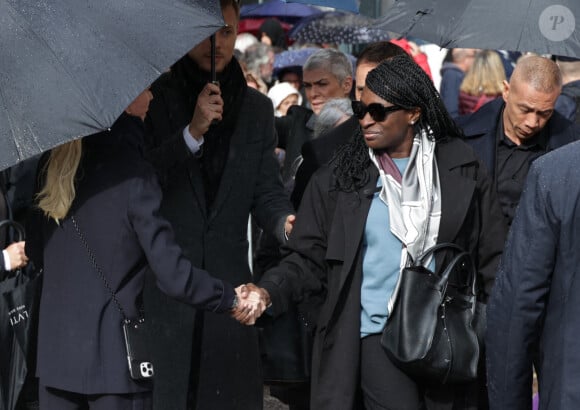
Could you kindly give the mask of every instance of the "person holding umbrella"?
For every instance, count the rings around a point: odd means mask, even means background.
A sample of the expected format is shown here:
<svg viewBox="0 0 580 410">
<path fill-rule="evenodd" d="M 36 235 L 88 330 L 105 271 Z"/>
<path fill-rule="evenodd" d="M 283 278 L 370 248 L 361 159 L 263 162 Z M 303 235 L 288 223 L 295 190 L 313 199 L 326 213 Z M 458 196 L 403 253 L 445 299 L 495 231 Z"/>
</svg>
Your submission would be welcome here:
<svg viewBox="0 0 580 410">
<path fill-rule="evenodd" d="M 274 154 L 276 143 L 272 103 L 267 97 L 247 87 L 240 64 L 233 56 L 239 17 L 239 6 L 236 0 L 221 0 L 220 4 L 226 25 L 215 34 L 215 58 L 212 58 L 210 38 L 203 41 L 177 62 L 150 87 L 152 98 L 144 121 L 148 140 L 144 150 L 160 174 L 163 191 L 162 214 L 172 223 L 177 241 L 194 264 L 237 286 L 252 281 L 248 260 L 247 226 L 250 213 L 260 226 L 282 242 L 292 228 L 293 210 L 280 181 L 278 164 Z M 169 299 L 158 289 L 153 280 L 146 282 L 145 312 L 151 320 L 154 331 L 152 345 L 156 374 L 154 390 L 154 409 L 260 409 L 263 401 L 263 387 L 257 329 L 242 327 L 223 315 L 200 311 Z M 215 68 L 215 82 L 212 76 L 212 64 Z"/>
</svg>

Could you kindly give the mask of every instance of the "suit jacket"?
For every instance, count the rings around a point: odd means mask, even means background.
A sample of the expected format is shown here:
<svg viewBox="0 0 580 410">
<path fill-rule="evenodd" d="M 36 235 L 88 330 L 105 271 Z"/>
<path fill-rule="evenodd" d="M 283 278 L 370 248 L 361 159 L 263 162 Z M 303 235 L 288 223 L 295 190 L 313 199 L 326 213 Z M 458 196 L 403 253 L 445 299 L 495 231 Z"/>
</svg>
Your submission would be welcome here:
<svg viewBox="0 0 580 410">
<path fill-rule="evenodd" d="M 487 358 L 490 405 L 492 409 L 526 410 L 531 408 L 532 364 L 538 373 L 541 410 L 576 410 L 580 401 L 580 351 L 577 344 L 580 339 L 580 282 L 577 277 L 580 258 L 578 247 L 580 240 L 580 216 L 578 206 L 580 202 L 580 169 L 577 165 L 580 154 L 580 141 L 540 157 L 533 163 L 510 231 L 497 275 L 497 281 L 488 307 Z"/>
<path fill-rule="evenodd" d="M 378 178 L 378 170 L 371 164 L 369 170 L 371 176 L 365 187 L 351 193 L 339 192 L 335 189 L 333 173 L 330 167 L 324 167 L 314 175 L 307 189 L 297 216 L 297 220 L 286 249 L 287 255 L 278 267 L 267 272 L 259 284 L 269 291 L 272 301 L 271 314 L 278 315 L 286 311 L 288 303 L 299 302 L 314 295 L 324 295 L 324 303 L 317 311 L 315 339 L 313 351 L 311 408 L 319 410 L 353 409 L 360 408 L 357 398 L 360 334 L 360 289 L 362 278 L 362 244 L 364 230 L 373 192 Z M 437 143 L 436 156 L 441 183 L 442 211 L 438 242 L 453 242 L 469 250 L 473 257 L 486 292 L 490 292 L 503 243 L 505 227 L 489 178 L 470 148 L 456 138 Z M 477 394 L 475 385 L 435 388 L 427 394 L 433 400 L 428 408 L 450 408 L 457 397 L 463 396 L 470 404 L 460 408 L 477 408 Z M 439 270 L 451 257 L 451 252 L 443 251 L 436 256 L 436 265 Z"/>
<path fill-rule="evenodd" d="M 204 185 L 198 156 L 190 154 L 183 140 L 182 131 L 191 119 L 194 106 L 175 105 L 173 94 L 182 90 L 154 89 L 154 96 L 149 109 L 149 133 L 163 158 L 161 164 L 172 164 L 168 169 L 158 168 L 164 180 L 162 214 L 171 221 L 178 242 L 194 265 L 205 269 L 217 277 L 238 285 L 252 281 L 248 260 L 247 226 L 250 213 L 259 226 L 282 241 L 284 237 L 284 220 L 293 210 L 282 185 L 278 163 L 273 152 L 276 146 L 273 109 L 270 99 L 249 87 L 244 96 L 234 131 L 230 139 L 228 157 L 215 200 L 209 210 L 205 202 Z M 210 313 L 198 314 L 195 309 L 169 299 L 149 281 L 146 285 L 146 311 L 152 319 L 155 335 L 152 346 L 156 369 L 154 396 L 154 409 L 186 409 L 188 386 L 195 386 L 197 409 L 236 409 L 245 410 L 262 409 L 263 389 L 257 329 L 239 324 L 230 318 Z"/>
<path fill-rule="evenodd" d="M 485 165 L 491 176 L 495 179 L 497 146 L 496 137 L 496 129 L 503 111 L 505 104 L 503 99 L 499 98 L 487 104 L 486 104 L 473 114 L 458 119 L 457 124 L 462 127 L 465 135 L 465 140 L 473 149 L 478 157 Z M 580 128 L 555 111 L 546 125 L 546 129 L 548 133 L 548 137 L 547 152 L 564 145 L 577 140 L 580 136 Z"/>
<path fill-rule="evenodd" d="M 313 129 L 306 125 L 313 119 L 314 114 L 312 110 L 299 106 L 290 107 L 286 116 L 275 118 L 275 125 L 279 140 L 278 147 L 283 148 L 285 152 L 284 164 L 282 168 L 282 178 L 285 183 L 292 178 L 293 166 L 294 162 L 299 156 L 304 143 L 312 139 L 313 133 Z"/>
<path fill-rule="evenodd" d="M 307 185 L 314 172 L 323 165 L 330 161 L 340 146 L 349 141 L 359 126 L 358 118 L 352 116 L 348 120 L 315 139 L 307 141 L 302 145 L 301 151 L 303 160 L 296 174 L 294 187 L 291 196 L 292 203 L 297 210 Z"/>
<path fill-rule="evenodd" d="M 26 247 L 36 266 L 44 266 L 44 276 L 40 308 L 37 371 L 41 384 L 82 394 L 126 393 L 148 390 L 151 385 L 134 382 L 129 375 L 121 325 L 123 318 L 90 258 L 69 216 L 74 216 L 84 237 L 107 281 L 128 318 L 139 317 L 145 273 L 149 266 L 154 270 L 157 285 L 168 295 L 199 308 L 217 312 L 228 311 L 235 295 L 232 286 L 200 269 L 194 268 L 184 256 L 175 241 L 170 224 L 158 215 L 162 194 L 152 167 L 136 153 L 118 140 L 120 134 L 115 131 L 87 137 L 83 142 L 83 157 L 77 173 L 76 197 L 67 217 L 58 224 L 37 212 L 35 223 L 29 224 L 29 238 Z"/>
</svg>

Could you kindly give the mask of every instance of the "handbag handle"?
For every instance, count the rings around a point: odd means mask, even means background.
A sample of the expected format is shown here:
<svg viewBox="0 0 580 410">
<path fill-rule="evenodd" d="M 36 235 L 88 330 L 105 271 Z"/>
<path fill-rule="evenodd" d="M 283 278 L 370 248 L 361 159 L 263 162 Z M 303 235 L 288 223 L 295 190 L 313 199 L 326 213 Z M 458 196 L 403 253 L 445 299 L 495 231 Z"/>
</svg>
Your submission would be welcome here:
<svg viewBox="0 0 580 410">
<path fill-rule="evenodd" d="M 10 219 L 7 219 L 0 222 L 0 229 L 6 226 L 12 227 L 15 231 L 17 235 L 16 241 L 18 242 L 26 240 L 25 239 L 25 231 L 22 225 L 19 223 L 15 221 Z"/>
<path fill-rule="evenodd" d="M 420 255 L 417 257 L 416 261 L 412 261 L 412 265 L 417 266 L 423 264 L 423 260 L 431 254 L 441 249 L 447 248 L 451 248 L 457 251 L 462 252 L 466 252 L 463 248 L 456 244 L 449 242 L 444 242 L 435 245 L 426 250 Z"/>
<path fill-rule="evenodd" d="M 470 273 L 468 283 L 470 285 L 472 294 L 474 297 L 476 294 L 476 274 L 475 265 L 471 256 L 468 252 L 464 251 L 455 256 L 448 265 L 442 274 L 439 280 L 439 286 L 443 287 L 442 298 L 444 298 L 446 293 L 448 282 L 449 277 L 451 273 L 455 267 L 462 259 L 467 258 L 469 264 L 470 270 L 469 268 Z M 475 311 L 476 303 L 474 303 L 471 308 L 473 314 Z"/>
</svg>

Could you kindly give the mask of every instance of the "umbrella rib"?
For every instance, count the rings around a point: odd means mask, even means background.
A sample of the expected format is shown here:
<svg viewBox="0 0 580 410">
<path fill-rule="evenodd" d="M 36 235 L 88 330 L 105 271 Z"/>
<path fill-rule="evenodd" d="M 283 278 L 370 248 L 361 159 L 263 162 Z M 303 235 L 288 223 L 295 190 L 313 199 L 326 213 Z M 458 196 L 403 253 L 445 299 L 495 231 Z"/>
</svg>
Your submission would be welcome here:
<svg viewBox="0 0 580 410">
<path fill-rule="evenodd" d="M 528 21 L 528 16 L 529 16 L 532 5 L 532 0 L 528 0 L 528 5 L 525 14 L 526 14 L 526 18 L 522 21 Z M 519 49 L 524 34 L 523 31 L 524 31 L 523 28 L 520 32 L 516 46 Z"/>
</svg>

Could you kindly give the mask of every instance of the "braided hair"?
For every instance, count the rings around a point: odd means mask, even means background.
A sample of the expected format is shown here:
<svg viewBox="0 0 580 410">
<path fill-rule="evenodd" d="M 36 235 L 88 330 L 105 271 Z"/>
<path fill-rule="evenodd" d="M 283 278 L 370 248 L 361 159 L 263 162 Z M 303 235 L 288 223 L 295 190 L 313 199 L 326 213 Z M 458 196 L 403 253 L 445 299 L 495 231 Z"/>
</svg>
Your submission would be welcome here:
<svg viewBox="0 0 580 410">
<path fill-rule="evenodd" d="M 450 116 L 431 80 L 423 70 L 407 55 L 397 55 L 383 62 L 374 69 L 368 73 L 365 83 L 367 88 L 381 98 L 393 104 L 408 110 L 419 108 L 421 112 L 419 119 L 415 124 L 415 133 L 424 130 L 428 132 L 428 137 L 433 140 L 438 141 L 451 137 L 462 137 L 463 133 Z M 348 143 L 339 150 L 333 159 L 334 173 L 336 180 L 336 188 L 341 191 L 350 192 L 356 191 L 367 183 L 369 177 L 367 169 L 370 163 L 367 146 L 364 141 L 360 127 Z"/>
</svg>

